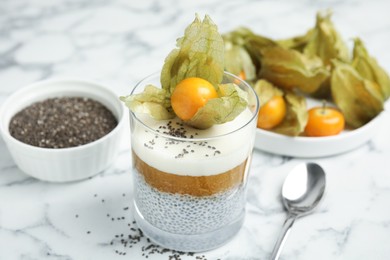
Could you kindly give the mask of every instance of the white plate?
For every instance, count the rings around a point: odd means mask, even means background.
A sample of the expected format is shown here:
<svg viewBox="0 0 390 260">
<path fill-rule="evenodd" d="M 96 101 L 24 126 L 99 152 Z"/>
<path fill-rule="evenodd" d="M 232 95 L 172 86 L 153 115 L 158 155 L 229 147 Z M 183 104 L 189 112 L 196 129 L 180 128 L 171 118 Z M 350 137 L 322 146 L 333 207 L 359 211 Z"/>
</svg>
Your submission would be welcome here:
<svg viewBox="0 0 390 260">
<path fill-rule="evenodd" d="M 260 129 L 256 130 L 255 148 L 264 151 L 281 155 L 311 158 L 334 155 L 346 152 L 358 147 L 371 139 L 383 121 L 383 112 L 369 122 L 360 128 L 353 130 L 346 130 L 339 134 L 340 135 L 325 137 L 292 137 L 283 135 Z M 320 104 L 320 102 L 312 99 L 308 99 L 308 106 L 309 108 Z M 390 109 L 390 101 L 386 101 L 386 110 Z"/>
</svg>

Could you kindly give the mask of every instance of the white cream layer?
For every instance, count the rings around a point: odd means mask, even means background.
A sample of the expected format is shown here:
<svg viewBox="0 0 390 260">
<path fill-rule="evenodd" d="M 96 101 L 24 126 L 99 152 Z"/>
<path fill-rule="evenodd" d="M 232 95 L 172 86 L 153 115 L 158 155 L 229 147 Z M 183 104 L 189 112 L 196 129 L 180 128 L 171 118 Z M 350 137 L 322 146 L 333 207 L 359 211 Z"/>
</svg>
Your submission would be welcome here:
<svg viewBox="0 0 390 260">
<path fill-rule="evenodd" d="M 253 120 L 249 125 L 245 126 L 251 119 L 253 115 L 249 109 L 246 109 L 234 120 L 221 125 L 217 125 L 205 130 L 200 130 L 184 125 L 187 137 L 194 135 L 193 139 L 187 138 L 188 141 L 171 144 L 168 139 L 160 136 L 156 138 L 156 134 L 152 132 L 135 120 L 132 129 L 132 148 L 139 158 L 149 165 L 161 171 L 173 174 L 193 176 L 206 176 L 219 174 L 227 171 L 235 167 L 244 162 L 252 151 L 256 120 Z M 176 122 L 182 123 L 179 119 L 157 121 L 144 114 L 136 114 L 139 119 L 151 128 L 161 132 L 165 129 L 159 129 L 160 126 L 164 126 L 171 120 L 173 126 L 177 126 Z M 200 141 L 196 141 L 196 139 L 207 138 L 224 135 L 228 133 L 232 133 L 209 141 L 205 144 L 199 145 Z M 180 154 L 183 154 L 183 148 L 187 151 L 182 157 L 176 157 Z M 242 127 L 240 130 L 236 130 Z"/>
</svg>

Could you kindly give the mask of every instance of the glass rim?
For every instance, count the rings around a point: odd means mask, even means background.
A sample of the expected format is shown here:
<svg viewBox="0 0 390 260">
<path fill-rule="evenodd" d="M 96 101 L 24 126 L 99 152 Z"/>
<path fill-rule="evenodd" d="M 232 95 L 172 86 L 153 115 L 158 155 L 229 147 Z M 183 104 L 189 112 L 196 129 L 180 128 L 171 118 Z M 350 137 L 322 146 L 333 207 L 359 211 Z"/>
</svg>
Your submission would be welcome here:
<svg viewBox="0 0 390 260">
<path fill-rule="evenodd" d="M 244 124 L 236 129 L 229 132 L 223 134 L 210 137 L 206 137 L 198 138 L 194 136 L 193 138 L 181 137 L 177 137 L 167 134 L 162 133 L 157 131 L 146 124 L 139 118 L 137 116 L 133 111 L 129 110 L 131 115 L 143 126 L 154 134 L 159 136 L 177 141 L 184 142 L 198 142 L 209 141 L 225 137 L 241 130 L 248 126 L 257 116 L 259 108 L 260 104 L 259 103 L 259 99 L 256 93 L 252 87 L 244 80 L 231 73 L 224 71 L 224 75 L 227 75 L 237 80 L 241 83 L 245 85 L 254 94 L 256 107 L 255 110 L 257 113 L 253 113 L 252 117 Z M 131 91 L 130 95 L 133 95 L 136 89 L 141 86 L 142 83 L 147 80 L 156 76 L 162 72 L 157 71 L 140 80 Z"/>
</svg>

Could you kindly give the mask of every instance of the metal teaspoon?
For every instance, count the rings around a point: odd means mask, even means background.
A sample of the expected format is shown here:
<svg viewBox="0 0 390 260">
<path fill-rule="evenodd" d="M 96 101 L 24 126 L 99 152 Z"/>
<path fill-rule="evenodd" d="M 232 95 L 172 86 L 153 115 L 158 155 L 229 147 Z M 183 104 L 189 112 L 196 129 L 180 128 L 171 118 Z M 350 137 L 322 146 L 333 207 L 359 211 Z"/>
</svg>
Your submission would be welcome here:
<svg viewBox="0 0 390 260">
<path fill-rule="evenodd" d="M 288 211 L 288 215 L 271 256 L 271 260 L 275 260 L 279 259 L 280 253 L 292 226 L 297 218 L 307 214 L 315 208 L 321 199 L 324 193 L 326 184 L 325 172 L 318 164 L 312 163 L 301 163 L 294 167 L 292 171 L 288 175 L 284 182 L 282 190 L 282 200 L 285 207 Z"/>
</svg>

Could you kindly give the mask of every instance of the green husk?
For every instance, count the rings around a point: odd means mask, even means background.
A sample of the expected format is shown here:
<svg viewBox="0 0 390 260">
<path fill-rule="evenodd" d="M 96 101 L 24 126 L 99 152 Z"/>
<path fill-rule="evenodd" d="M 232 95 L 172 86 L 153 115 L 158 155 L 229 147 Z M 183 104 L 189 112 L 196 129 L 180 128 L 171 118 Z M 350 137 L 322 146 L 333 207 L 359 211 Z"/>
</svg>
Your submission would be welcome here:
<svg viewBox="0 0 390 260">
<path fill-rule="evenodd" d="M 274 85 L 266 80 L 262 79 L 256 82 L 253 87 L 259 99 L 260 107 L 267 103 L 270 100 L 275 96 L 282 96 L 284 95 L 283 91 L 274 86 Z"/>
<path fill-rule="evenodd" d="M 244 48 L 226 43 L 225 44 L 225 70 L 233 74 L 239 76 L 243 72 L 245 76 L 245 80 L 249 81 L 254 80 L 256 76 L 256 72 L 255 67 L 249 55 Z"/>
<path fill-rule="evenodd" d="M 296 87 L 304 93 L 312 93 L 316 92 L 329 76 L 329 72 L 323 65 L 322 61 L 317 57 L 309 57 L 300 53 L 300 52 L 290 49 L 286 49 L 277 45 L 276 47 L 263 48 L 262 53 L 262 64 L 260 73 L 260 77 L 265 79 L 282 88 L 290 90 Z"/>
<path fill-rule="evenodd" d="M 218 90 L 219 98 L 211 99 L 201 108 L 197 112 L 190 120 L 186 121 L 187 124 L 192 126 L 196 128 L 203 129 L 209 128 L 215 124 L 221 124 L 226 122 L 231 121 L 239 115 L 247 106 L 247 93 L 240 89 L 239 87 L 232 83 L 227 84 L 220 84 Z"/>
<path fill-rule="evenodd" d="M 249 37 L 248 37 L 245 44 L 245 47 L 249 54 L 252 60 L 255 65 L 257 73 L 258 74 L 261 69 L 263 56 L 262 51 L 267 48 L 272 47 L 278 46 L 276 42 L 266 37 L 259 35 L 253 35 Z"/>
<path fill-rule="evenodd" d="M 145 113 L 157 120 L 169 119 L 175 116 L 174 112 L 171 106 L 171 96 L 178 83 L 187 78 L 192 77 L 196 77 L 204 79 L 214 85 L 219 96 L 218 98 L 211 99 L 201 108 L 197 112 L 191 119 L 184 122 L 196 128 L 203 129 L 208 128 L 215 124 L 221 124 L 232 120 L 242 112 L 247 106 L 246 93 L 234 84 L 219 84 L 222 82 L 224 70 L 224 44 L 221 36 L 218 32 L 217 27 L 206 14 L 202 22 L 197 15 L 194 21 L 186 29 L 183 37 L 177 40 L 177 49 L 175 49 L 166 57 L 161 73 L 161 89 L 150 85 L 145 87 L 144 92 L 130 96 L 120 98 L 130 109 L 135 112 Z"/>
<path fill-rule="evenodd" d="M 390 94 L 390 80 L 389 76 L 382 67 L 380 67 L 375 58 L 371 57 L 363 43 L 359 38 L 355 38 L 354 41 L 353 58 L 352 65 L 361 76 L 366 79 L 376 83 L 378 86 L 382 96 L 383 100 L 389 99 Z"/>
<path fill-rule="evenodd" d="M 321 58 L 325 66 L 330 66 L 332 59 L 337 59 L 346 62 L 350 60 L 348 48 L 341 36 L 337 31 L 334 26 L 331 20 L 332 13 L 330 11 L 323 13 L 317 13 L 317 17 L 316 24 L 314 28 L 310 39 L 304 48 L 303 51 L 304 54 L 310 56 L 317 56 Z"/>
<path fill-rule="evenodd" d="M 172 111 L 169 97 L 167 95 L 166 90 L 156 87 L 152 85 L 147 85 L 143 92 L 138 94 L 120 97 L 120 100 L 124 102 L 126 106 L 130 108 L 133 112 L 150 114 L 149 115 L 157 120 L 172 119 L 175 115 Z"/>
<path fill-rule="evenodd" d="M 240 75 L 243 72 L 247 82 L 254 84 L 256 80 L 258 71 L 260 70 L 261 64 L 261 51 L 263 48 L 278 45 L 274 41 L 266 37 L 259 35 L 257 35 L 247 28 L 243 27 L 240 27 L 233 31 L 222 35 L 225 43 L 225 69 L 230 72 L 236 75 Z"/>
<path fill-rule="evenodd" d="M 291 136 L 297 136 L 301 134 L 304 130 L 307 123 L 308 117 L 306 102 L 306 100 L 304 97 L 296 95 L 290 92 L 285 95 L 285 99 L 287 104 L 287 108 L 286 115 L 282 123 L 275 127 L 271 131 L 281 134 Z"/>
<path fill-rule="evenodd" d="M 376 83 L 366 79 L 361 76 L 352 65 L 335 60 L 333 61 L 334 69 L 331 80 L 331 88 L 333 100 L 343 113 L 347 124 L 352 127 L 357 128 L 365 124 L 379 114 L 383 109 L 383 97 Z"/>
<path fill-rule="evenodd" d="M 303 132 L 307 122 L 307 110 L 305 98 L 297 95 L 291 92 L 287 92 L 286 94 L 281 90 L 275 86 L 271 83 L 265 80 L 258 80 L 254 86 L 254 89 L 258 96 L 259 97 L 260 105 L 261 106 L 265 104 L 275 96 L 283 96 L 286 102 L 286 115 L 282 122 L 271 130 L 271 131 L 282 134 L 291 136 L 295 136 L 299 135 Z"/>
<path fill-rule="evenodd" d="M 233 74 L 238 76 L 243 72 L 245 76 L 245 80 L 251 81 L 256 78 L 256 68 L 248 52 L 244 46 L 248 38 L 254 35 L 249 29 L 241 27 L 229 33 L 223 35 L 224 44 L 225 48 L 225 70 Z"/>
<path fill-rule="evenodd" d="M 303 35 L 297 36 L 290 38 L 279 40 L 277 41 L 278 45 L 288 49 L 292 49 L 296 50 L 300 52 L 303 52 L 303 50 L 306 46 L 313 36 L 314 32 L 314 29 L 310 29 L 307 33 Z"/>
<path fill-rule="evenodd" d="M 176 41 L 178 49 L 174 49 L 166 58 L 161 73 L 161 82 L 162 88 L 166 90 L 171 95 L 177 84 L 186 78 L 193 77 L 197 77 L 205 79 L 215 86 L 221 82 L 222 80 L 224 69 L 224 45 L 222 37 L 218 32 L 217 26 L 212 21 L 209 16 L 206 15 L 203 21 L 197 16 L 194 21 L 186 28 L 184 36 Z"/>
</svg>

